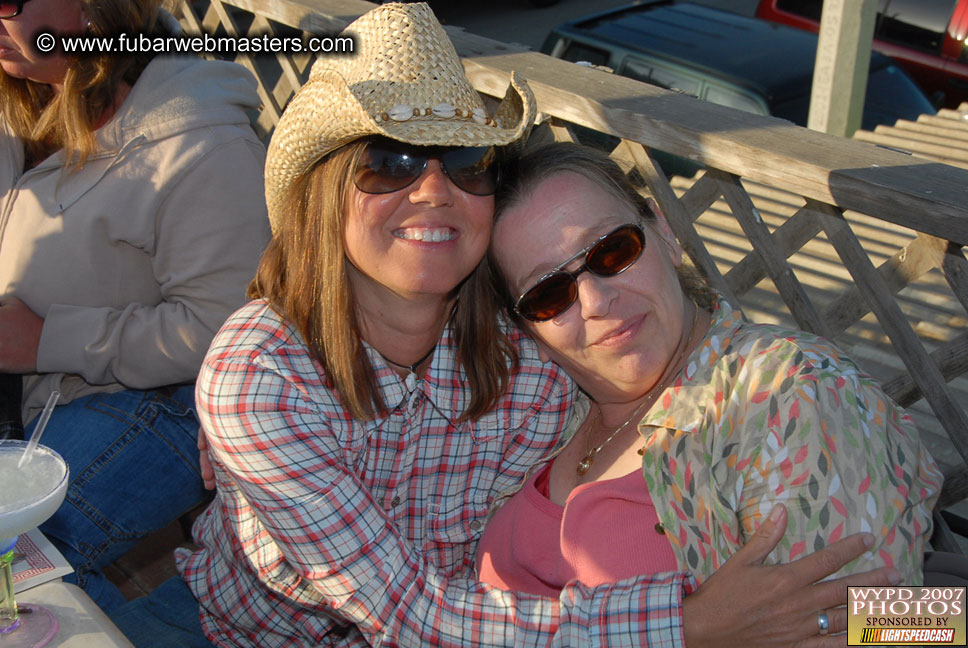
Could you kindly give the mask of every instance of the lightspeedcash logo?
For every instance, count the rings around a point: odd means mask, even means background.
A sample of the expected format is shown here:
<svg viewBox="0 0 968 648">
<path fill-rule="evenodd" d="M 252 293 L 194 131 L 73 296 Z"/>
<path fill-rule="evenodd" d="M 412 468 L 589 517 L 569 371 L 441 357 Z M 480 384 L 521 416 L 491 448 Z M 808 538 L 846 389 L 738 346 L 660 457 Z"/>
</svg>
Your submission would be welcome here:
<svg viewBox="0 0 968 648">
<path fill-rule="evenodd" d="M 942 645 L 966 645 L 966 587 L 848 587 L 848 623 L 847 644 L 851 646 L 872 645 L 914 645 L 919 646 Z"/>
<path fill-rule="evenodd" d="M 890 644 L 914 644 L 918 645 L 933 644 L 954 644 L 955 630 L 950 628 L 923 630 L 886 628 L 863 628 L 860 644 L 875 644 L 879 645 Z"/>
</svg>

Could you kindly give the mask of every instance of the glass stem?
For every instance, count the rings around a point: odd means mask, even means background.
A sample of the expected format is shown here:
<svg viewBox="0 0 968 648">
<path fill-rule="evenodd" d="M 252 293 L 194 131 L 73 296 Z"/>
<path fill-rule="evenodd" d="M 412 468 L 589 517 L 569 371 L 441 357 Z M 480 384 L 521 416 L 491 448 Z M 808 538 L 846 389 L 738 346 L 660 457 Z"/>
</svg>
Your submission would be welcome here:
<svg viewBox="0 0 968 648">
<path fill-rule="evenodd" d="M 14 551 L 12 547 L 10 550 L 0 556 L 0 634 L 11 632 L 19 625 L 18 612 L 14 594 L 13 575 L 12 564 L 14 556 Z"/>
</svg>

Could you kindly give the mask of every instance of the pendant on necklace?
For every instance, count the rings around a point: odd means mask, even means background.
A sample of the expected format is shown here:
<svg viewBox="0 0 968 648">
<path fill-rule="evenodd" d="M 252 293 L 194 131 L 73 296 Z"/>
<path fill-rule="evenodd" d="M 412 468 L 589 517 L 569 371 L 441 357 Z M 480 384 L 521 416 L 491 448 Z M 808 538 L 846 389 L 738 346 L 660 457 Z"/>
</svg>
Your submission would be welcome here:
<svg viewBox="0 0 968 648">
<path fill-rule="evenodd" d="M 579 476 L 585 475 L 590 469 L 593 458 L 593 455 L 588 455 L 580 461 L 576 467 L 576 471 Z"/>
</svg>

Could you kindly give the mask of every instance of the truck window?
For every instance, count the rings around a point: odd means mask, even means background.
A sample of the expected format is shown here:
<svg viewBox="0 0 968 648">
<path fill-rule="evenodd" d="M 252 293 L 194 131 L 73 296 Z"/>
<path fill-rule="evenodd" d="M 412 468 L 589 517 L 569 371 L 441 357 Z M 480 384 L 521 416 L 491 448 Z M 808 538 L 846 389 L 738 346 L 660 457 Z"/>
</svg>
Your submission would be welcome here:
<svg viewBox="0 0 968 648">
<path fill-rule="evenodd" d="M 652 84 L 667 89 L 676 90 L 698 98 L 700 94 L 701 80 L 677 69 L 629 57 L 625 62 L 620 73 L 625 76 Z"/>
<path fill-rule="evenodd" d="M 652 66 L 640 60 L 630 58 L 626 60 L 622 73 L 623 75 L 637 80 L 651 83 L 652 70 Z"/>
<path fill-rule="evenodd" d="M 738 109 L 747 112 L 760 115 L 765 115 L 769 114 L 762 101 L 757 101 L 754 97 L 743 94 L 733 89 L 719 86 L 711 84 L 707 84 L 707 89 L 704 99 L 712 103 Z"/>
<path fill-rule="evenodd" d="M 819 22 L 821 18 L 822 4 L 822 0 L 777 0 L 776 6 L 778 10 L 795 14 L 811 20 Z"/>
<path fill-rule="evenodd" d="M 607 66 L 609 62 L 609 55 L 607 51 L 592 47 L 579 42 L 572 41 L 565 50 L 561 57 L 565 60 L 572 62 L 576 62 L 585 61 L 597 65 Z"/>
<path fill-rule="evenodd" d="M 940 53 L 944 37 L 957 0 L 880 0 L 879 14 L 875 34 L 877 38 L 931 53 Z"/>
<path fill-rule="evenodd" d="M 683 74 L 677 71 L 656 66 L 653 69 L 650 82 L 661 87 L 680 91 L 699 98 L 700 84 L 700 80 Z"/>
<path fill-rule="evenodd" d="M 944 36 L 953 13 L 957 0 L 878 0 L 878 18 L 875 35 L 876 38 L 931 53 L 940 52 Z M 823 0 L 776 0 L 776 9 L 818 22 L 821 20 Z"/>
</svg>

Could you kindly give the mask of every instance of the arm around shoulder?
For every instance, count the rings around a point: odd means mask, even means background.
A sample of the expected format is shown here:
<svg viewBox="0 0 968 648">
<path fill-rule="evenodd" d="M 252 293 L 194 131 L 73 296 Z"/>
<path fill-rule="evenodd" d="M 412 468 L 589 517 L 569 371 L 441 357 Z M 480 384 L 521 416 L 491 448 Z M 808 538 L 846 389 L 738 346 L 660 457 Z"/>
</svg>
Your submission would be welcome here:
<svg viewBox="0 0 968 648">
<path fill-rule="evenodd" d="M 234 565 L 235 572 L 254 570 L 262 584 L 296 606 L 323 615 L 337 610 L 341 620 L 359 631 L 371 644 L 446 646 L 503 645 L 526 646 L 603 646 L 618 637 L 640 636 L 651 645 L 681 645 L 679 606 L 686 574 L 662 575 L 594 589 L 571 587 L 558 600 L 506 592 L 469 580 L 470 573 L 447 576 L 404 536 L 381 501 L 359 476 L 353 459 L 362 448 L 362 429 L 346 419 L 298 339 L 265 306 L 255 302 L 230 319 L 214 341 L 198 380 L 197 397 L 200 416 L 209 438 L 219 484 L 222 519 L 231 518 L 230 531 L 259 549 L 246 555 L 249 566 Z"/>
</svg>

